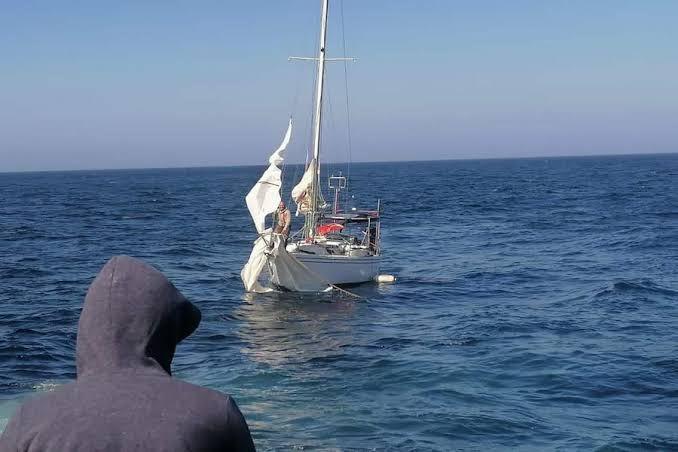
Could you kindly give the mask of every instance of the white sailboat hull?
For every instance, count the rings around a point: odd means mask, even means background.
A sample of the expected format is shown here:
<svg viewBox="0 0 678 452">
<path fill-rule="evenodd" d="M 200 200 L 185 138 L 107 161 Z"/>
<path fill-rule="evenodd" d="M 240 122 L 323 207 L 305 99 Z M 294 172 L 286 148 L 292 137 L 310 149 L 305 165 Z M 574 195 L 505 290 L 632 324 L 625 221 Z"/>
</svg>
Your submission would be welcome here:
<svg viewBox="0 0 678 452">
<path fill-rule="evenodd" d="M 281 206 L 282 171 L 279 167 L 290 139 L 292 124 L 291 120 L 281 146 L 269 159 L 269 167 L 246 197 L 247 206 L 260 236 L 255 243 L 248 261 L 241 272 L 241 277 L 247 291 L 263 292 L 271 289 L 260 284 L 259 277 L 266 268 L 272 286 L 298 292 L 317 292 L 329 289 L 328 285 L 358 284 L 374 280 L 379 273 L 381 260 L 380 203 L 375 210 L 357 210 L 354 206 L 348 211 L 339 208 L 339 191 L 347 186 L 347 178 L 340 175 L 330 177 L 329 187 L 335 190 L 335 201 L 331 213 L 324 201 L 320 179 L 320 155 L 322 124 L 327 32 L 328 0 L 322 0 L 322 8 L 320 40 L 318 58 L 310 58 L 318 63 L 317 68 L 312 159 L 308 162 L 301 180 L 290 192 L 299 212 L 306 216 L 304 228 L 291 236 L 295 241 L 288 244 L 279 227 L 286 236 L 291 228 L 289 215 L 280 210 L 277 226 L 271 230 L 266 228 L 266 217 L 274 213 Z"/>
<path fill-rule="evenodd" d="M 330 255 L 324 255 L 320 256 L 303 253 L 289 253 L 295 258 L 305 265 L 310 271 L 334 285 L 347 284 L 354 284 L 372 281 L 379 273 L 381 256 L 364 256 L 358 257 L 354 256 Z"/>
</svg>

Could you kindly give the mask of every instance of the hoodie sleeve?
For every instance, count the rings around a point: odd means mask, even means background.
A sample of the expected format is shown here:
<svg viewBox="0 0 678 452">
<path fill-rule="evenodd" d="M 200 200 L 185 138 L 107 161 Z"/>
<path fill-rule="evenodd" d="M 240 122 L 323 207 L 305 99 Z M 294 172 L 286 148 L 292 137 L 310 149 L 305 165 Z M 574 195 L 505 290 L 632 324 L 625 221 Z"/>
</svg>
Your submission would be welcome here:
<svg viewBox="0 0 678 452">
<path fill-rule="evenodd" d="M 247 424 L 239 408 L 234 400 L 230 397 L 228 397 L 227 408 L 227 436 L 229 439 L 228 450 L 239 451 L 254 451 L 256 450 Z"/>
<path fill-rule="evenodd" d="M 5 429 L 0 436 L 0 452 L 19 452 L 19 431 L 21 412 L 21 406 L 10 420 Z"/>
</svg>

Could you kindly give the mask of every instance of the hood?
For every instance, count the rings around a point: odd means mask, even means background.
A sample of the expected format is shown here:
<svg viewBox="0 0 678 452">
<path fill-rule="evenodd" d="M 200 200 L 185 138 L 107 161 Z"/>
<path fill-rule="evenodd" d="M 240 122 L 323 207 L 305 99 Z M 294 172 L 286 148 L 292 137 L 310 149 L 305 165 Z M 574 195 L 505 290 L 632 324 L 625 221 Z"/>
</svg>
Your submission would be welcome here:
<svg viewBox="0 0 678 452">
<path fill-rule="evenodd" d="M 117 370 L 160 369 L 171 375 L 171 364 L 177 344 L 196 330 L 201 318 L 200 311 L 182 295 L 162 273 L 139 260 L 126 256 L 117 256 L 109 260 L 99 273 L 88 290 L 79 322 L 76 349 L 76 357 L 78 377 L 112 372 Z"/>
</svg>

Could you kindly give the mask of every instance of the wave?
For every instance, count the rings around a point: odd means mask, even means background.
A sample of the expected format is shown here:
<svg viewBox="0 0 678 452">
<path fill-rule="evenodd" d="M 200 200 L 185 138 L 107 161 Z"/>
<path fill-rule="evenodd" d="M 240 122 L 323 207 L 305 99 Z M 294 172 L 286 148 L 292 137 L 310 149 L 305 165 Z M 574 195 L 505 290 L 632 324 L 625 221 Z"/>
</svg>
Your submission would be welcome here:
<svg viewBox="0 0 678 452">
<path fill-rule="evenodd" d="M 600 290 L 594 296 L 595 298 L 606 297 L 611 295 L 624 294 L 653 294 L 669 296 L 678 296 L 678 291 L 673 289 L 664 287 L 648 279 L 643 279 L 641 280 L 621 280 L 613 282 L 610 287 Z"/>
<path fill-rule="evenodd" d="M 678 218 L 678 211 L 669 211 L 667 212 L 657 212 L 654 214 L 658 217 L 663 218 Z"/>
<path fill-rule="evenodd" d="M 37 392 L 52 392 L 61 386 L 69 382 L 66 381 L 61 381 L 47 380 L 33 385 L 32 389 Z"/>
<path fill-rule="evenodd" d="M 48 276 L 52 274 L 48 271 L 33 267 L 23 267 L 15 266 L 15 267 L 0 269 L 0 279 L 27 278 L 38 278 Z"/>
<path fill-rule="evenodd" d="M 34 227 L 27 225 L 23 225 L 19 226 L 11 227 L 4 230 L 3 235 L 7 235 L 9 240 L 23 240 L 27 239 L 40 238 L 44 237 L 44 231 Z"/>
<path fill-rule="evenodd" d="M 597 449 L 596 452 L 628 452 L 651 451 L 661 451 L 678 450 L 678 443 L 675 439 L 655 438 L 633 438 L 628 440 L 615 442 L 607 444 Z"/>
<path fill-rule="evenodd" d="M 194 246 L 176 246 L 157 251 L 158 254 L 163 255 L 181 257 L 194 257 L 210 255 L 213 251 L 203 246 L 196 245 Z"/>
</svg>

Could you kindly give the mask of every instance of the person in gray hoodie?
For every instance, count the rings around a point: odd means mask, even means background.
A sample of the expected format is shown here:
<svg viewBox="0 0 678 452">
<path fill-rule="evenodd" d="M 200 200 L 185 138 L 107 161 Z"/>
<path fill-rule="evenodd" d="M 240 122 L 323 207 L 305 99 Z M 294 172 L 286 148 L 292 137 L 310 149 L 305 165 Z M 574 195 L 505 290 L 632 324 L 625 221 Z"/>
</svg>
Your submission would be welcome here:
<svg viewBox="0 0 678 452">
<path fill-rule="evenodd" d="M 171 363 L 178 343 L 193 333 L 201 319 L 200 311 L 184 297 L 162 273 L 138 260 L 125 256 L 116 256 L 106 264 L 90 286 L 79 321 L 76 349 L 77 380 L 51 392 L 27 401 L 17 410 L 0 438 L 0 451 L 43 451 L 47 452 L 90 451 L 251 451 L 255 449 L 246 421 L 233 399 L 219 392 L 193 385 L 171 377 Z"/>
</svg>

